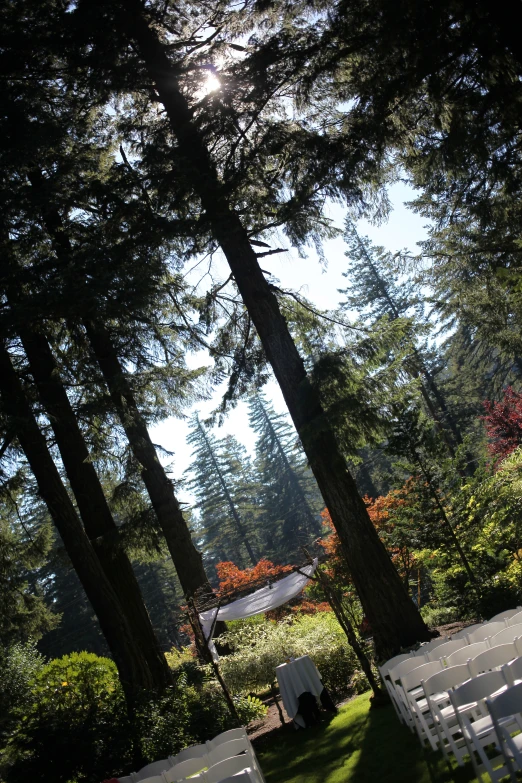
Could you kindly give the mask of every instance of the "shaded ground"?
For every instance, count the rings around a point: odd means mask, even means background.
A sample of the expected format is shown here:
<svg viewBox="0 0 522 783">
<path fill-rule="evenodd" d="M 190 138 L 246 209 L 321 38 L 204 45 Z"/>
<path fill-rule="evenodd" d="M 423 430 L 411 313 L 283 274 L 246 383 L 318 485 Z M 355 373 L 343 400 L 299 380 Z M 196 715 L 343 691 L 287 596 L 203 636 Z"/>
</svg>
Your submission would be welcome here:
<svg viewBox="0 0 522 783">
<path fill-rule="evenodd" d="M 271 734 L 266 734 L 256 741 L 256 749 L 267 783 L 476 783 L 471 763 L 462 768 L 448 768 L 441 753 L 423 750 L 417 738 L 399 723 L 391 706 L 369 710 L 369 692 L 342 705 L 337 716 L 325 713 L 321 725 L 306 730 L 296 731 L 290 726 L 273 729 Z"/>
</svg>

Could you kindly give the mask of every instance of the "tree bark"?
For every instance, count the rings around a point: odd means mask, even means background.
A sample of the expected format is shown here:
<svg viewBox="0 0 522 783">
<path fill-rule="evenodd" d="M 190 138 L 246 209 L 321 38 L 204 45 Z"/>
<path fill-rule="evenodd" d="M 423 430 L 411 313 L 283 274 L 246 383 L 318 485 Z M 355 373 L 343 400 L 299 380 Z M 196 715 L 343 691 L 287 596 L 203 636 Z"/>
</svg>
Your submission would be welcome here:
<svg viewBox="0 0 522 783">
<path fill-rule="evenodd" d="M 164 107 L 172 130 L 178 142 L 178 163 L 193 183 L 216 239 L 224 252 L 245 305 L 255 326 L 280 387 L 346 555 L 351 573 L 365 612 L 372 627 L 378 656 L 391 656 L 401 648 L 429 638 L 429 632 L 418 611 L 407 594 L 393 565 L 371 522 L 341 453 L 316 391 L 308 379 L 305 368 L 274 295 L 263 274 L 245 228 L 229 203 L 209 153 L 193 122 L 190 108 L 178 85 L 176 71 L 172 68 L 164 46 L 143 15 L 143 5 L 137 0 L 121 3 L 120 23 L 137 47 Z"/>
<path fill-rule="evenodd" d="M 130 561 L 120 542 L 118 529 L 114 521 L 77 420 L 60 377 L 58 368 L 46 337 L 40 333 L 20 327 L 20 337 L 29 362 L 29 367 L 52 427 L 68 479 L 72 488 L 85 529 L 96 551 L 103 568 L 121 603 L 128 623 L 133 631 L 135 644 L 139 645 L 147 661 L 156 687 L 161 688 L 171 683 L 171 676 L 166 660 L 160 649 Z"/>
<path fill-rule="evenodd" d="M 209 589 L 209 583 L 203 565 L 201 553 L 196 549 L 172 486 L 158 458 L 145 422 L 137 406 L 128 380 L 122 368 L 108 331 L 103 324 L 85 321 L 84 324 L 89 341 L 108 388 L 112 402 L 124 429 L 133 453 L 141 467 L 141 475 L 164 535 L 183 590 L 187 596 L 192 596 L 201 586 Z"/>
<path fill-rule="evenodd" d="M 46 441 L 38 426 L 17 374 L 13 368 L 7 349 L 0 341 L 0 393 L 6 414 L 10 418 L 15 432 L 37 482 L 40 495 L 46 504 L 69 557 L 96 615 L 115 661 L 126 696 L 130 706 L 139 689 L 152 689 L 155 683 L 142 650 L 127 621 L 118 598 L 106 575 L 71 501 L 48 449 Z"/>
</svg>

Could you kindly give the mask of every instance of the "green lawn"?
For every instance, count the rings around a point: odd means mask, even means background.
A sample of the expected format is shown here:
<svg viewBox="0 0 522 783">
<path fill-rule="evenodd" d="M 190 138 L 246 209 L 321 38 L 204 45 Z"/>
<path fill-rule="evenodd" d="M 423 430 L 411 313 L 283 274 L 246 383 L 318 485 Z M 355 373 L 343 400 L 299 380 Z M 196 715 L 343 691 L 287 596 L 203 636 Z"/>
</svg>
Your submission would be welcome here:
<svg viewBox="0 0 522 783">
<path fill-rule="evenodd" d="M 295 731 L 289 727 L 285 736 L 259 750 L 258 755 L 267 783 L 451 783 L 477 783 L 470 761 L 461 769 L 455 764 L 451 770 L 440 752 L 429 752 L 421 748 L 417 738 L 400 724 L 391 706 L 369 710 L 369 694 L 363 694 L 342 707 L 336 716 L 326 719 L 320 726 L 302 731 Z"/>
</svg>

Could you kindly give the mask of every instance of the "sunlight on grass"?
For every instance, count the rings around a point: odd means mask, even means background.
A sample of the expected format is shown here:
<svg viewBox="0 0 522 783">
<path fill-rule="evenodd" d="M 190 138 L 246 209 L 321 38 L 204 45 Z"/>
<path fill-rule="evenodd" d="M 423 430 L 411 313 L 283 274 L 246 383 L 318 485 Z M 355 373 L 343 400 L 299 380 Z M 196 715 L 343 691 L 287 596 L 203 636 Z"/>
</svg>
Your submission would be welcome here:
<svg viewBox="0 0 522 783">
<path fill-rule="evenodd" d="M 326 717 L 320 726 L 304 731 L 295 732 L 289 728 L 285 736 L 258 752 L 260 763 L 268 783 L 451 783 L 477 783 L 470 762 L 463 768 L 448 768 L 441 753 L 422 750 L 416 737 L 399 723 L 391 706 L 375 710 L 369 710 L 369 694 L 363 694 L 341 708 L 338 715 L 332 718 Z"/>
</svg>

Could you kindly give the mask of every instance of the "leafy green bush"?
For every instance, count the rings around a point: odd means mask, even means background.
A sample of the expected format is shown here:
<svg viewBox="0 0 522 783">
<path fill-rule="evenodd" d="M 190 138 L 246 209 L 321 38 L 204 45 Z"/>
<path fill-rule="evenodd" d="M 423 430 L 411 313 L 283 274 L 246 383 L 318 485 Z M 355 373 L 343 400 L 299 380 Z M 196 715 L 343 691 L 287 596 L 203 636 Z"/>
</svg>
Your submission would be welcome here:
<svg viewBox="0 0 522 783">
<path fill-rule="evenodd" d="M 37 651 L 35 642 L 31 641 L 27 643 L 17 643 L 6 649 L 0 651 L 0 733 L 7 731 L 9 726 L 14 708 L 20 709 L 29 704 L 31 699 L 31 686 L 34 679 L 44 666 L 45 661 L 42 655 Z"/>
<path fill-rule="evenodd" d="M 278 623 L 263 618 L 233 623 L 223 639 L 231 646 L 233 653 L 221 659 L 220 664 L 225 679 L 230 689 L 236 693 L 261 692 L 275 680 L 275 668 L 291 656 L 297 657 L 306 654 L 310 656 L 319 669 L 324 684 L 335 699 L 350 691 L 350 680 L 357 667 L 356 659 L 337 620 L 332 612 L 318 612 L 317 614 L 286 618 Z"/>
<path fill-rule="evenodd" d="M 421 608 L 421 615 L 427 625 L 431 628 L 457 621 L 460 617 L 459 610 L 454 606 L 439 606 L 431 604 L 427 604 Z"/>
<path fill-rule="evenodd" d="M 52 661 L 37 671 L 31 683 L 30 702 L 20 706 L 15 712 L 17 723 L 3 753 L 3 760 L 8 766 L 7 781 L 15 783 L 31 780 L 49 783 L 65 783 L 73 779 L 98 781 L 107 776 L 107 772 L 120 769 L 131 762 L 132 742 L 128 741 L 132 733 L 127 715 L 125 702 L 114 662 L 84 652 L 71 654 Z"/>
<path fill-rule="evenodd" d="M 203 684 L 190 684 L 184 654 L 180 656 L 182 666 L 176 667 L 176 684 L 160 695 L 145 694 L 139 702 L 131 722 L 115 666 L 112 661 L 87 653 L 75 653 L 45 664 L 27 654 L 25 659 L 18 653 L 13 660 L 33 660 L 32 673 L 25 675 L 26 697 L 11 713 L 10 736 L 2 754 L 2 765 L 7 769 L 6 780 L 10 783 L 20 783 L 27 780 L 44 783 L 98 782 L 112 775 L 125 774 L 143 764 L 178 752 L 188 745 L 205 741 L 235 725 L 221 690 L 215 681 L 210 681 L 205 670 L 194 678 Z M 236 706 L 244 724 L 265 713 L 266 709 L 259 700 L 236 696 Z M 25 669 L 32 670 L 26 661 Z"/>
</svg>

